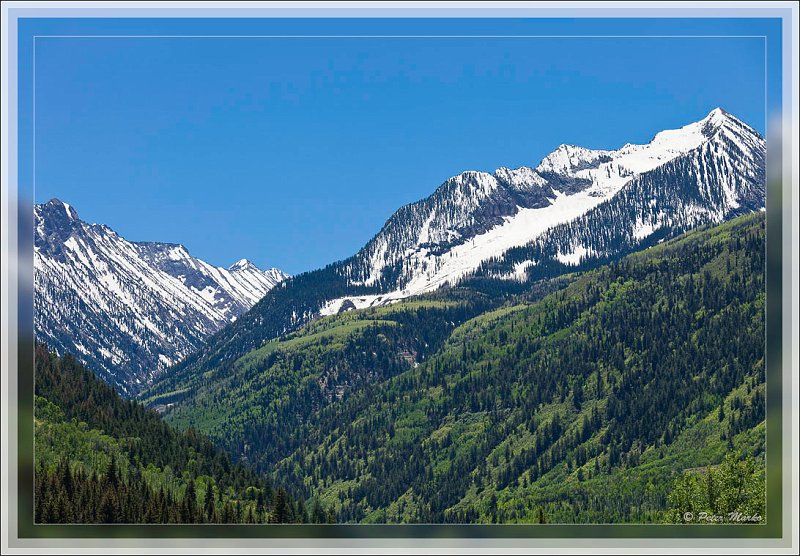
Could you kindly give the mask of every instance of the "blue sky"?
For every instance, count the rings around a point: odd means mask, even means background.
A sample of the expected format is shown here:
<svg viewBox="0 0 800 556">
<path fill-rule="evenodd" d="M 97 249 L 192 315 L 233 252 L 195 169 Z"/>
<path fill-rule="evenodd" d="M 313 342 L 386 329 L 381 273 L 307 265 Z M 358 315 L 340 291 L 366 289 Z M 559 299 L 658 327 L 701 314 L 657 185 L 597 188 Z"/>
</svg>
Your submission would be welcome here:
<svg viewBox="0 0 800 556">
<path fill-rule="evenodd" d="M 765 40 L 759 37 L 667 38 L 107 38 L 38 37 L 35 43 L 35 203 L 57 197 L 74 205 L 83 220 L 107 224 L 128 239 L 184 243 L 193 255 L 225 267 L 243 257 L 296 274 L 354 254 L 399 206 L 427 196 L 447 178 L 464 170 L 492 171 L 500 166 L 534 166 L 561 142 L 596 148 L 616 148 L 628 142 L 646 142 L 658 131 L 696 121 L 719 105 L 765 133 L 765 102 L 777 104 L 774 94 L 765 100 Z M 302 34 L 369 35 L 652 34 L 775 35 L 775 26 L 764 20 L 649 21 L 598 20 L 462 21 L 283 21 L 49 21 L 27 27 L 30 34 Z M 33 180 L 33 156 L 26 160 L 26 120 L 33 126 L 32 107 L 26 104 L 25 68 L 20 67 L 21 179 Z"/>
</svg>

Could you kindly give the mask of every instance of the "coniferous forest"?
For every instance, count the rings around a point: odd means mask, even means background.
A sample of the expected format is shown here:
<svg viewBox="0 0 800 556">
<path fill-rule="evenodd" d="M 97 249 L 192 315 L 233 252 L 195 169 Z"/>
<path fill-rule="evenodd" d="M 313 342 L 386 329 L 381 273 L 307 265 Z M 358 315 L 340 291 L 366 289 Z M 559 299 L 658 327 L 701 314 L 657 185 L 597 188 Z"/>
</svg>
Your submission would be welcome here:
<svg viewBox="0 0 800 556">
<path fill-rule="evenodd" d="M 35 362 L 35 476 L 34 497 L 35 523 L 323 523 L 333 519 L 317 501 L 299 499 L 240 463 L 234 463 L 226 452 L 214 446 L 209 439 L 193 430 L 177 431 L 164 422 L 157 413 L 132 400 L 124 400 L 109 386 L 68 355 L 62 358 L 48 352 L 47 345 L 37 343 Z"/>
<path fill-rule="evenodd" d="M 238 458 L 305 499 L 320 500 L 340 522 L 439 523 L 553 522 L 560 523 L 666 522 L 691 498 L 694 505 L 719 505 L 724 488 L 704 500 L 673 494 L 677 490 L 691 491 L 701 474 L 708 482 L 726 457 L 747 463 L 729 486 L 739 493 L 735 507 L 763 509 L 763 470 L 765 424 L 764 341 L 764 218 L 758 212 L 715 227 L 705 227 L 594 270 L 538 283 L 523 293 L 455 288 L 388 306 L 325 317 L 202 375 L 168 377 L 142 396 L 149 403 L 167 408 L 166 419 L 182 430 L 199 429 Z"/>
<path fill-rule="evenodd" d="M 168 376 L 143 393 L 140 401 L 125 399 L 70 356 L 57 357 L 42 343 L 35 347 L 35 518 L 37 523 L 614 523 L 679 522 L 687 511 L 764 516 L 764 215 L 754 213 L 715 227 L 705 227 L 596 269 L 516 287 L 456 287 L 379 308 L 349 311 L 319 319 L 206 373 Z"/>
</svg>

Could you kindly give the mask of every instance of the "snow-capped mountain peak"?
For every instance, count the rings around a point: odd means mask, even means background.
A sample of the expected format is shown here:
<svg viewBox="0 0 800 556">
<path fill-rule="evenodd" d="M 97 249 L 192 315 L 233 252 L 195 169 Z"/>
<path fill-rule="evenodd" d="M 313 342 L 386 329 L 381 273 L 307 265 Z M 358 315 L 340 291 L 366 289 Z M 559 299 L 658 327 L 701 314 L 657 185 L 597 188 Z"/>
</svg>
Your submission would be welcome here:
<svg viewBox="0 0 800 556">
<path fill-rule="evenodd" d="M 537 172 L 532 168 L 524 166 L 516 169 L 511 169 L 504 167 L 498 168 L 494 175 L 497 181 L 501 184 L 513 189 L 523 192 L 542 188 L 547 185 L 547 181 Z"/>
<path fill-rule="evenodd" d="M 738 127 L 745 125 L 749 129 L 753 129 L 737 118 L 734 115 L 720 107 L 718 107 L 709 112 L 709 114 L 704 119 L 699 122 L 704 127 L 718 128 L 724 126 L 729 126 Z"/>
<path fill-rule="evenodd" d="M 228 270 L 233 272 L 238 271 L 248 270 L 250 269 L 257 268 L 252 262 L 247 259 L 243 258 L 238 261 L 229 267 Z"/>
<path fill-rule="evenodd" d="M 64 217 L 70 220 L 78 220 L 79 218 L 77 213 L 74 208 L 70 205 L 56 198 L 52 198 L 47 204 L 51 210 L 60 211 L 64 211 Z"/>
<path fill-rule="evenodd" d="M 276 269 L 262 271 L 245 258 L 229 270 L 214 266 L 192 256 L 183 244 L 127 241 L 106 226 L 82 222 L 73 207 L 54 198 L 47 203 L 35 206 L 35 335 L 60 352 L 70 352 L 96 371 L 125 389 L 138 382 L 145 382 L 190 353 L 207 337 L 245 312 L 287 275 Z"/>
<path fill-rule="evenodd" d="M 648 181 L 648 188 L 663 188 L 653 195 L 673 195 L 680 170 L 692 178 L 698 200 L 674 199 L 671 207 L 663 208 L 664 214 L 640 217 L 631 233 L 638 242 L 667 225 L 679 228 L 705 221 L 716 221 L 741 207 L 763 204 L 764 140 L 756 131 L 719 107 L 702 119 L 679 128 L 660 132 L 647 144 L 628 143 L 617 149 L 605 150 L 562 144 L 545 157 L 537 167 L 499 168 L 492 174 L 470 170 L 446 180 L 430 197 L 402 208 L 389 219 L 383 229 L 341 271 L 354 286 L 381 287 L 380 300 L 405 297 L 455 283 L 488 261 L 513 248 L 527 244 L 554 227 L 581 217 L 659 169 L 670 168 L 670 180 Z M 574 265 L 583 257 L 600 254 L 600 249 L 577 244 L 561 248 L 557 260 Z M 650 211 L 658 204 L 656 197 L 650 199 Z M 324 312 L 336 307 L 340 300 L 334 300 Z M 665 216 L 668 211 L 679 211 L 682 215 Z M 526 270 L 536 261 L 523 261 Z"/>
<path fill-rule="evenodd" d="M 596 167 L 602 162 L 606 162 L 611 151 L 589 149 L 572 145 L 562 144 L 545 157 L 535 171 L 541 175 L 551 173 L 568 175 L 572 175 L 581 170 Z"/>
</svg>

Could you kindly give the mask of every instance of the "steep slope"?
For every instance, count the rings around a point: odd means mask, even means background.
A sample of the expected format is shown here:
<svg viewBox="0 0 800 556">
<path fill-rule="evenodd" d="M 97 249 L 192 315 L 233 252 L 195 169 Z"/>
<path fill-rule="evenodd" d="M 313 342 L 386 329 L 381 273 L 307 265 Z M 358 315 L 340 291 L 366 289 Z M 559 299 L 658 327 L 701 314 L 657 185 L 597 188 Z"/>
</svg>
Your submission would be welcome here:
<svg viewBox="0 0 800 556">
<path fill-rule="evenodd" d="M 455 327 L 496 304 L 486 297 L 467 291 L 450 290 L 446 294 L 435 293 L 389 306 L 348 312 L 319 319 L 294 332 L 274 340 L 238 359 L 209 372 L 187 376 L 171 375 L 144 392 L 143 401 L 151 407 L 166 412 L 165 419 L 181 428 L 190 426 L 203 430 L 233 454 L 246 458 L 260 470 L 269 471 L 284 455 L 303 445 L 303 436 L 297 434 L 303 424 L 315 422 L 331 403 L 373 386 L 423 362 L 440 347 Z"/>
<path fill-rule="evenodd" d="M 60 358 L 48 352 L 46 345 L 37 344 L 35 362 L 35 478 L 34 501 L 36 523 L 185 523 L 304 522 L 313 516 L 318 522 L 326 519 L 320 506 L 309 516 L 302 503 L 298 504 L 281 488 L 274 488 L 270 482 L 240 463 L 234 464 L 225 452 L 213 446 L 208 439 L 193 431 L 179 432 L 169 427 L 154 413 L 131 401 L 124 400 L 111 388 L 69 355 Z"/>
<path fill-rule="evenodd" d="M 35 335 L 60 353 L 70 352 L 124 392 L 131 393 L 191 352 L 205 339 L 249 309 L 286 275 L 277 269 L 262 271 L 244 259 L 228 269 L 215 267 L 191 256 L 181 244 L 129 242 L 104 225 L 88 224 L 80 220 L 74 207 L 55 199 L 35 207 Z"/>
<path fill-rule="evenodd" d="M 595 265 L 675 236 L 701 224 L 720 223 L 727 219 L 764 208 L 765 192 L 765 143 L 751 128 L 720 110 L 716 110 L 698 128 L 705 139 L 695 148 L 631 179 L 613 196 L 578 218 L 553 226 L 527 245 L 509 250 L 480 264 L 477 274 L 504 278 L 526 276 L 533 278 L 545 275 L 553 269 Z M 627 145 L 622 151 L 633 148 Z"/>
<path fill-rule="evenodd" d="M 643 240 L 658 228 L 696 225 L 705 222 L 719 222 L 733 211 L 753 211 L 764 205 L 764 141 L 754 130 L 721 109 L 715 109 L 704 119 L 679 129 L 660 132 L 646 145 L 626 145 L 615 151 L 598 151 L 564 144 L 545 158 L 537 168 L 499 169 L 493 175 L 470 171 L 447 181 L 429 198 L 399 210 L 342 271 L 352 284 L 382 284 L 381 291 L 401 290 L 397 295 L 411 295 L 435 289 L 446 283 L 454 283 L 475 270 L 485 260 L 533 240 L 553 226 L 573 220 L 611 199 L 640 214 L 641 221 L 630 223 L 607 218 L 598 223 Z M 576 255 L 569 252 L 561 257 L 568 261 Z M 603 249 L 612 250 L 616 245 L 603 245 Z M 659 187 L 647 187 L 655 182 Z"/>
<path fill-rule="evenodd" d="M 500 169 L 493 174 L 469 171 L 446 181 L 430 197 L 399 209 L 369 243 L 351 258 L 282 282 L 239 321 L 221 332 L 174 370 L 178 375 L 202 372 L 233 360 L 316 317 L 354 308 L 377 306 L 447 286 L 492 282 L 491 289 L 517 289 L 512 282 L 551 277 L 573 270 L 595 266 L 675 236 L 697 225 L 718 222 L 765 207 L 765 142 L 757 132 L 724 110 L 716 108 L 704 119 L 675 130 L 661 131 L 647 145 L 626 145 L 617 150 L 593 150 L 563 144 L 534 168 Z"/>
<path fill-rule="evenodd" d="M 489 311 L 458 325 L 470 313 L 470 294 L 464 289 L 461 301 L 448 300 L 457 290 L 327 317 L 187 384 L 173 384 L 173 408 L 166 418 L 182 427 L 196 426 L 236 453 L 275 471 L 274 478 L 333 507 L 342 521 L 395 522 L 485 522 L 534 521 L 540 508 L 548 522 L 633 522 L 665 520 L 667 494 L 675 477 L 687 469 L 719 463 L 728 452 L 747 452 L 760 458 L 764 448 L 764 216 L 756 212 L 715 227 L 705 227 L 584 274 L 557 278 L 553 293 L 543 292 Z"/>
</svg>

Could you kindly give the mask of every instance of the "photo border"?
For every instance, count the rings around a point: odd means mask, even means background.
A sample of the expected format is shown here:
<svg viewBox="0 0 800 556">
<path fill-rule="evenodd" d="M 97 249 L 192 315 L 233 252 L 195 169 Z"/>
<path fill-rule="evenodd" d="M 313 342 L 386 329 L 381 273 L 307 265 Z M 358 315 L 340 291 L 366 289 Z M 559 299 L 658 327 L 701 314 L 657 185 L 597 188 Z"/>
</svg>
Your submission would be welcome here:
<svg viewBox="0 0 800 556">
<path fill-rule="evenodd" d="M 796 361 L 796 346 L 793 356 L 786 357 L 787 340 L 792 345 L 791 326 L 796 323 L 797 311 L 782 311 L 787 298 L 792 300 L 792 286 L 796 285 L 796 273 L 793 276 L 791 242 L 796 241 L 796 175 L 786 171 L 797 167 L 796 154 L 790 148 L 796 143 L 796 84 L 786 83 L 796 77 L 787 66 L 796 56 L 787 55 L 787 40 L 793 40 L 796 51 L 796 14 L 787 9 L 751 9 L 750 14 L 767 12 L 783 20 L 782 116 L 768 113 L 767 126 L 769 164 L 767 171 L 767 453 L 785 456 L 770 458 L 768 466 L 767 516 L 774 516 L 777 509 L 782 519 L 768 519 L 764 526 L 613 524 L 549 524 L 541 525 L 32 525 L 32 519 L 24 520 L 25 515 L 32 517 L 32 505 L 26 496 L 17 496 L 18 542 L 8 546 L 28 548 L 49 546 L 34 541 L 47 538 L 97 540 L 96 537 L 117 537 L 118 539 L 204 539 L 194 546 L 212 548 L 207 539 L 239 539 L 257 541 L 236 544 L 251 551 L 253 547 L 265 548 L 259 539 L 336 539 L 369 540 L 398 539 L 444 542 L 453 539 L 477 541 L 468 545 L 476 547 L 491 539 L 491 546 L 497 546 L 497 540 L 535 539 L 548 542 L 537 542 L 535 547 L 524 543 L 525 549 L 575 546 L 583 544 L 587 547 L 616 546 L 597 542 L 573 542 L 599 539 L 627 539 L 632 541 L 658 538 L 663 548 L 667 541 L 690 539 L 701 545 L 721 547 L 720 539 L 732 540 L 730 547 L 745 548 L 763 546 L 763 539 L 785 539 L 794 526 L 784 493 L 784 481 L 796 486 L 796 443 L 792 442 L 790 431 L 794 428 L 782 409 L 796 407 L 796 385 L 787 369 Z M 16 139 L 23 126 L 16 128 L 18 70 L 10 64 L 16 53 L 19 19 L 30 17 L 30 9 L 3 9 L 4 29 L 8 29 L 3 82 L 10 83 L 8 98 L 3 96 L 3 122 L 7 122 L 8 143 L 4 143 L 3 155 L 11 164 L 4 166 L 3 186 L 8 185 L 8 194 L 4 190 L 3 211 L 5 241 L 16 230 L 18 250 L 16 268 L 4 265 L 3 330 L 9 333 L 3 337 L 3 353 L 8 354 L 8 367 L 4 355 L 3 392 L 17 391 L 19 398 L 9 397 L 4 404 L 4 424 L 10 425 L 16 420 L 17 430 L 3 435 L 4 455 L 12 453 L 9 448 L 17 448 L 20 464 L 17 485 L 23 493 L 25 485 L 32 482 L 32 460 L 24 455 L 32 454 L 32 405 L 30 401 L 33 392 L 33 284 L 32 257 L 32 222 L 33 193 L 19 187 L 15 163 L 20 158 Z M 527 8 L 492 9 L 493 17 L 542 17 L 542 10 Z M 242 14 L 252 8 L 202 9 L 203 17 L 219 16 L 221 11 Z M 58 17 L 87 17 L 87 10 L 52 9 Z M 291 13 L 284 9 L 257 9 L 259 15 L 279 18 Z M 328 9 L 315 9 L 314 17 L 345 17 Z M 712 10 L 719 18 L 742 12 L 741 8 Z M 125 10 L 126 14 L 114 17 L 142 17 L 145 10 Z M 576 8 L 546 9 L 548 18 Z M 455 14 L 453 9 L 436 9 L 446 15 L 433 15 L 433 17 L 463 17 Z M 270 542 L 270 547 L 284 548 L 297 545 Z M 6 308 L 11 310 L 9 316 L 16 316 L 17 324 L 10 319 L 6 322 Z M 4 516 L 12 509 L 4 496 Z M 782 448 L 792 446 L 795 460 L 786 459 L 792 454 Z M 10 533 L 15 519 L 3 523 Z M 399 9 L 403 17 L 412 17 L 406 8 Z M 782 473 L 782 469 L 793 469 L 792 477 Z M 783 126 L 791 129 L 792 135 L 781 133 Z M 573 541 L 570 546 L 555 541 L 568 539 Z M 768 533 L 754 537 L 752 531 L 764 531 Z M 187 17 L 187 10 L 179 9 L 180 17 Z M 794 27 L 788 25 L 788 16 L 793 16 Z M 17 281 L 12 278 L 11 269 L 18 272 Z M 9 295 L 16 284 L 17 296 Z M 486 11 L 480 11 L 480 17 L 488 17 Z M 16 196 L 11 184 L 18 184 Z M 4 248 L 4 255 L 16 254 Z M 366 543 L 373 548 L 385 545 Z M 159 15 L 171 10 L 155 10 Z M 17 473 L 4 473 L 4 479 Z M 773 543 L 775 548 L 789 544 Z M 671 10 L 671 17 L 682 17 Z M 425 17 L 431 17 L 431 11 L 424 12 Z M 354 15 L 349 7 L 347 17 Z M 782 241 L 771 241 L 770 238 L 780 238 Z M 581 14 L 598 10 L 583 10 Z M 664 10 L 645 10 L 648 13 Z M 796 492 L 793 502 L 796 511 Z"/>
</svg>

